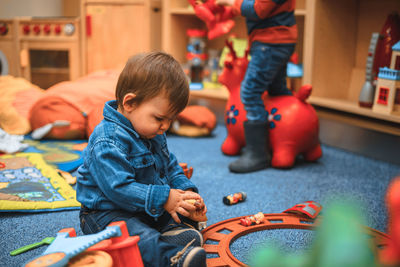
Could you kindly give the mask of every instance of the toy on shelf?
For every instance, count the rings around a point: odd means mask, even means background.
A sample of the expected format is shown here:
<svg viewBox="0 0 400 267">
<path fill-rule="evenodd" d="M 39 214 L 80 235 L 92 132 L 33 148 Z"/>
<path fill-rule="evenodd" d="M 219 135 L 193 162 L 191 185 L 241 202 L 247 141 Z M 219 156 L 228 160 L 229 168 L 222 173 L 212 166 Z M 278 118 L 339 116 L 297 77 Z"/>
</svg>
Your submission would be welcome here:
<svg viewBox="0 0 400 267">
<path fill-rule="evenodd" d="M 381 68 L 390 66 L 392 52 L 391 51 L 392 46 L 400 40 L 400 16 L 396 12 L 389 14 L 380 32 L 380 36 L 377 42 L 376 53 L 375 51 L 374 59 L 373 70 L 376 76 L 378 74 Z"/>
<path fill-rule="evenodd" d="M 239 192 L 232 194 L 223 197 L 223 203 L 227 205 L 233 205 L 238 203 L 243 202 L 246 200 L 247 196 L 248 195 L 244 192 Z"/>
<path fill-rule="evenodd" d="M 374 96 L 375 94 L 375 86 L 374 82 L 375 82 L 376 73 L 373 72 L 373 62 L 375 54 L 377 44 L 379 37 L 379 33 L 373 33 L 371 37 L 370 44 L 368 51 L 368 53 L 366 65 L 366 80 L 361 90 L 359 97 L 359 105 L 362 107 L 372 108 Z"/>
<path fill-rule="evenodd" d="M 302 64 L 299 63 L 298 57 L 298 53 L 296 52 L 294 52 L 291 56 L 288 63 L 287 68 L 287 77 L 290 78 L 299 78 L 303 77 L 303 68 Z M 292 89 L 294 88 L 289 88 Z"/>
<path fill-rule="evenodd" d="M 392 55 L 391 59 L 390 68 L 386 67 L 380 68 L 379 71 L 374 101 L 373 110 L 375 112 L 386 114 L 395 114 L 400 115 L 400 40 L 392 48 Z"/>
<path fill-rule="evenodd" d="M 113 262 L 113 267 L 138 267 L 143 266 L 141 255 L 137 244 L 139 240 L 139 236 L 129 236 L 125 221 L 112 222 L 106 229 L 98 233 L 94 234 L 76 237 L 76 231 L 72 228 L 67 228 L 60 231 L 53 242 L 45 251 L 42 255 L 27 263 L 26 267 L 39 267 L 50 266 L 55 267 L 66 266 L 71 258 L 87 250 L 90 251 L 103 251 L 111 255 Z"/>
<path fill-rule="evenodd" d="M 260 224 L 264 222 L 265 218 L 264 214 L 262 212 L 258 212 L 258 213 L 253 215 L 244 217 L 245 218 L 240 219 L 240 224 L 244 226 L 247 226 L 256 225 Z"/>
<path fill-rule="evenodd" d="M 271 163 L 272 167 L 281 168 L 288 168 L 293 166 L 297 155 L 302 155 L 306 161 L 316 161 L 322 156 L 322 152 L 319 141 L 319 122 L 315 109 L 305 101 L 311 93 L 312 89 L 311 85 L 303 85 L 294 96 L 282 96 L 270 97 L 266 94 L 263 95 L 264 102 L 269 123 L 269 141 L 272 152 L 272 159 Z M 240 98 L 240 85 L 246 71 L 248 63 L 248 55 L 247 51 L 243 57 L 238 57 L 233 47 L 232 42 L 227 41 L 227 46 L 231 52 L 225 57 L 224 68 L 219 78 L 219 82 L 226 86 L 229 92 L 229 97 L 226 106 L 225 122 L 228 134 L 221 147 L 223 153 L 227 155 L 238 155 L 245 144 L 243 123 L 246 119 L 246 112 Z"/>
<path fill-rule="evenodd" d="M 207 35 L 209 40 L 216 38 L 229 32 L 234 27 L 235 23 L 232 19 L 234 15 L 231 7 L 217 5 L 214 0 L 188 0 L 194 9 L 196 16 L 205 22 L 208 29 L 208 33 Z"/>
<path fill-rule="evenodd" d="M 219 60 L 220 62 L 220 55 L 221 51 L 216 49 L 208 49 L 208 58 L 206 68 L 206 73 L 205 82 L 209 83 L 211 87 L 216 88 L 220 87 L 219 83 L 218 82 L 218 77 L 220 73 Z"/>
<path fill-rule="evenodd" d="M 298 54 L 297 52 L 294 52 L 291 56 L 287 64 L 287 82 L 288 86 L 291 91 L 296 91 L 300 88 L 301 84 L 301 79 L 303 76 L 303 64 L 299 63 Z"/>
<path fill-rule="evenodd" d="M 187 46 L 187 54 L 186 54 L 189 76 L 191 82 L 190 85 L 190 89 L 197 90 L 203 88 L 202 81 L 203 81 L 204 69 L 207 59 L 207 55 L 205 50 L 206 46 L 205 37 L 207 32 L 202 30 L 196 29 L 188 29 L 187 34 L 189 38 L 189 42 Z"/>
</svg>

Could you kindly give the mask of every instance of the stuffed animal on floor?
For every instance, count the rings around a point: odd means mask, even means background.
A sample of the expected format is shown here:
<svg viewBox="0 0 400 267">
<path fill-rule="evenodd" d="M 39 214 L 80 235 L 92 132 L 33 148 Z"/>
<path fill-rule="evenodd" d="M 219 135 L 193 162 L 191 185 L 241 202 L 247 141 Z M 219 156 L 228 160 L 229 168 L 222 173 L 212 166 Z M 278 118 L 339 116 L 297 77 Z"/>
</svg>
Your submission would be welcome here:
<svg viewBox="0 0 400 267">
<path fill-rule="evenodd" d="M 208 29 L 208 39 L 211 40 L 227 33 L 234 27 L 235 23 L 232 19 L 234 15 L 231 7 L 217 5 L 214 0 L 189 0 L 189 3 L 193 6 L 196 16 L 205 22 Z"/>
<path fill-rule="evenodd" d="M 14 77 L 10 75 L 0 76 L 0 128 L 9 134 L 14 135 L 23 135 L 29 133 L 31 130 L 31 126 L 28 117 L 29 110 L 36 100 L 40 98 L 44 95 L 45 91 L 22 77 Z"/>
<path fill-rule="evenodd" d="M 60 139 L 83 139 L 88 137 L 94 128 L 101 120 L 104 103 L 109 100 L 115 99 L 115 89 L 120 71 L 113 70 L 94 72 L 75 81 L 67 81 L 58 83 L 47 89 L 41 98 L 32 105 L 29 114 L 29 120 L 33 131 L 32 136 L 37 139 L 45 138 Z"/>
<path fill-rule="evenodd" d="M 196 105 L 189 105 L 179 114 L 176 119 L 171 125 L 169 132 L 179 135 L 188 137 L 192 137 L 209 136 L 212 132 L 216 126 L 217 121 L 216 116 L 211 110 L 204 106 Z"/>
<path fill-rule="evenodd" d="M 313 107 L 305 101 L 311 93 L 312 89 L 311 85 L 305 85 L 293 96 L 283 96 L 269 97 L 265 93 L 263 97 L 269 122 L 269 141 L 272 152 L 272 157 L 271 166 L 278 168 L 288 168 L 293 166 L 297 155 L 302 155 L 308 161 L 315 161 L 322 156 L 322 151 L 320 145 L 318 136 L 319 128 L 319 123 L 317 115 Z M 227 56 L 224 64 L 224 68 L 219 78 L 219 82 L 228 88 L 230 95 L 227 101 L 225 119 L 228 134 L 221 148 L 223 153 L 227 155 L 239 155 L 245 143 L 243 123 L 246 119 L 246 112 L 240 98 L 240 84 L 244 77 L 248 63 L 248 53 L 246 52 L 244 57 L 238 58 L 233 48 L 232 42 L 227 42 L 230 52 Z"/>
</svg>

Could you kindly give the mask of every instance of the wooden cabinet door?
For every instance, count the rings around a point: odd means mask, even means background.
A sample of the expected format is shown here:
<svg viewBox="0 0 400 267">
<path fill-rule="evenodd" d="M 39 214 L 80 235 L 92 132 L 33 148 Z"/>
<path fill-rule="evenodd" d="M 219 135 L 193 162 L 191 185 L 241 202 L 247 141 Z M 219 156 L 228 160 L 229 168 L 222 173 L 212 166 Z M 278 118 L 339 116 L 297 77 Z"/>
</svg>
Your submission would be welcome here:
<svg viewBox="0 0 400 267">
<path fill-rule="evenodd" d="M 127 60 L 130 56 L 139 52 L 148 51 L 150 48 L 150 40 L 148 8 L 145 3 L 115 4 L 90 4 L 86 6 L 86 47 L 85 47 L 87 58 L 87 64 L 86 68 L 88 73 L 98 70 L 123 67 Z"/>
</svg>

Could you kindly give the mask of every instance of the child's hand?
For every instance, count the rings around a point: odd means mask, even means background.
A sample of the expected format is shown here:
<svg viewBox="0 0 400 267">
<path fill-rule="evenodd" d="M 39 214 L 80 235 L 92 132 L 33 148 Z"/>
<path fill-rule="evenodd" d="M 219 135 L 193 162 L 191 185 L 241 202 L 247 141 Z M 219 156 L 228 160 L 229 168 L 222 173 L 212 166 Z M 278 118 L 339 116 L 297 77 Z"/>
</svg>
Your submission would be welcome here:
<svg viewBox="0 0 400 267">
<path fill-rule="evenodd" d="M 218 5 L 229 6 L 233 6 L 235 1 L 236 0 L 215 0 L 215 3 Z"/>
<path fill-rule="evenodd" d="M 200 201 L 198 202 L 202 202 L 201 196 L 197 194 L 197 193 L 189 191 L 185 191 L 178 189 L 170 189 L 170 191 L 168 199 L 164 206 L 165 210 L 169 213 L 170 213 L 175 222 L 180 223 L 182 223 L 181 222 L 177 214 L 178 213 L 186 217 L 188 217 L 189 216 L 191 211 L 195 211 L 196 210 L 196 206 L 187 202 L 186 200 L 190 199 L 194 199 Z"/>
</svg>

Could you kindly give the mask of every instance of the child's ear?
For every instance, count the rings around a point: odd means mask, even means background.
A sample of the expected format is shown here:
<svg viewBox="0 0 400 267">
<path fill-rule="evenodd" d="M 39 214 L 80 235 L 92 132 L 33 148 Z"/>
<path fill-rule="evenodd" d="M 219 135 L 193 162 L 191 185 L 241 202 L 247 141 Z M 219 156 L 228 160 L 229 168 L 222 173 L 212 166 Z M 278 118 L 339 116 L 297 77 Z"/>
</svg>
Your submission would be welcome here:
<svg viewBox="0 0 400 267">
<path fill-rule="evenodd" d="M 125 111 L 130 112 L 134 109 L 134 100 L 136 96 L 136 94 L 132 93 L 128 93 L 124 96 L 122 104 Z"/>
</svg>

